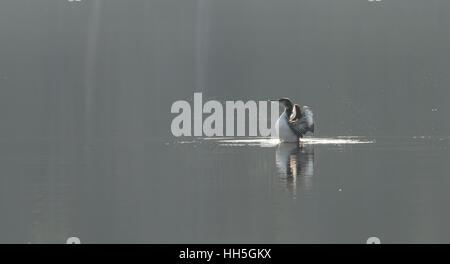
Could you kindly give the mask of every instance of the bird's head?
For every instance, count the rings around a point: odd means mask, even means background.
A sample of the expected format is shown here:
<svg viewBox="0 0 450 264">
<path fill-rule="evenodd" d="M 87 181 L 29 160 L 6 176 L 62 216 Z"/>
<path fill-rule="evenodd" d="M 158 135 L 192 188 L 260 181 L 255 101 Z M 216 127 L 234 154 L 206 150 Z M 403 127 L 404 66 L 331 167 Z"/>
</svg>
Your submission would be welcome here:
<svg viewBox="0 0 450 264">
<path fill-rule="evenodd" d="M 293 108 L 293 104 L 291 100 L 288 98 L 279 98 L 281 99 L 269 100 L 270 101 L 277 101 L 283 106 L 286 108 L 291 109 Z"/>
</svg>

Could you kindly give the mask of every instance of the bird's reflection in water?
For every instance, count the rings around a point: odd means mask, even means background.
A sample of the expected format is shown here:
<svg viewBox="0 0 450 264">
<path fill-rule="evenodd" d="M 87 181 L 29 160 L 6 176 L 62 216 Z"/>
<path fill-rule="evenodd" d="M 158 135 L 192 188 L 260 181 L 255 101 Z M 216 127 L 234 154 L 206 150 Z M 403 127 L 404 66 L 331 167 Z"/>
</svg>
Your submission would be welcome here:
<svg viewBox="0 0 450 264">
<path fill-rule="evenodd" d="M 293 199 L 296 199 L 298 190 L 304 190 L 307 192 L 311 190 L 313 186 L 314 164 L 314 145 L 304 145 L 296 143 L 280 143 L 276 151 L 276 163 L 280 174 L 279 175 L 281 181 L 285 184 Z"/>
</svg>

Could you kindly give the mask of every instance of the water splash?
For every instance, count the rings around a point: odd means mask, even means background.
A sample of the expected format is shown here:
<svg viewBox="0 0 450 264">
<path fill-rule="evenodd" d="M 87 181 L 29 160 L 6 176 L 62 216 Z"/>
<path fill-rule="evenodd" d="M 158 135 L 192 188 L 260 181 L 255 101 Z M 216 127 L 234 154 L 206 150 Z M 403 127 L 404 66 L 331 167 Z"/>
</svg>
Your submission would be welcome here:
<svg viewBox="0 0 450 264">
<path fill-rule="evenodd" d="M 313 145 L 322 144 L 334 145 L 355 144 L 370 144 L 374 143 L 374 141 L 355 137 L 339 137 L 337 138 L 306 138 L 301 141 L 304 144 L 309 144 Z"/>
<path fill-rule="evenodd" d="M 280 142 L 280 140 L 275 138 L 254 138 L 250 139 L 221 139 L 216 141 L 222 146 L 253 146 L 268 147 L 272 147 L 277 146 Z"/>
<path fill-rule="evenodd" d="M 202 140 L 206 140 L 216 142 L 221 146 L 248 146 L 271 147 L 275 147 L 281 143 L 279 139 L 273 138 L 244 138 L 246 139 L 238 138 L 229 138 L 224 137 L 220 138 L 205 138 Z M 304 138 L 301 140 L 301 144 L 306 145 L 325 145 L 323 144 L 332 145 L 360 144 L 370 144 L 375 142 L 373 141 L 358 137 L 337 137 L 335 138 Z"/>
</svg>

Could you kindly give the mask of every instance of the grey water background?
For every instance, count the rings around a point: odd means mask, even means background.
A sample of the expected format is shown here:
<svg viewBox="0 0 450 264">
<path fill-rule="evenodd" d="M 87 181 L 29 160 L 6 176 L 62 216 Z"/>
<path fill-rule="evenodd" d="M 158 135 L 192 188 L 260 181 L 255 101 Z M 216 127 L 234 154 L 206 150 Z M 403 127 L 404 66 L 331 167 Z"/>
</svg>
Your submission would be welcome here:
<svg viewBox="0 0 450 264">
<path fill-rule="evenodd" d="M 143 242 L 260 243 L 364 243 L 369 236 L 377 236 L 384 242 L 450 242 L 448 201 L 450 124 L 448 117 L 450 55 L 450 2 L 443 0 L 385 0 L 378 2 L 358 0 L 85 0 L 74 2 L 60 0 L 1 0 L 0 5 L 0 204 L 0 243 L 64 243 L 69 236 L 76 236 L 88 243 Z M 177 100 L 192 100 L 194 92 L 202 92 L 205 100 L 260 100 L 285 96 L 314 108 L 317 123 L 315 138 L 359 136 L 373 144 L 315 144 L 282 152 L 278 146 L 264 147 L 251 144 L 221 144 L 216 140 L 173 138 L 170 132 L 170 105 Z M 281 157 L 287 157 L 288 162 L 276 162 Z"/>
</svg>

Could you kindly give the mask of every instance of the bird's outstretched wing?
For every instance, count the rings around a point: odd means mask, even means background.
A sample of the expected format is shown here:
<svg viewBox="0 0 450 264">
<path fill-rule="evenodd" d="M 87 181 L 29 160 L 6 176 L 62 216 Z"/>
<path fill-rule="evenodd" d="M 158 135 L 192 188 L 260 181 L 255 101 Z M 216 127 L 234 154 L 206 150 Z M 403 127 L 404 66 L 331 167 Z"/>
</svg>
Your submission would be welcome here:
<svg viewBox="0 0 450 264">
<path fill-rule="evenodd" d="M 295 104 L 292 110 L 292 113 L 290 117 L 289 118 L 289 122 L 294 122 L 298 120 L 303 114 L 303 111 L 301 107 L 297 104 Z"/>
<path fill-rule="evenodd" d="M 313 113 L 311 108 L 307 106 L 302 107 L 301 115 L 296 116 L 299 117 L 288 122 L 289 126 L 296 135 L 301 138 L 308 132 L 310 132 L 314 133 L 314 122 Z"/>
</svg>

